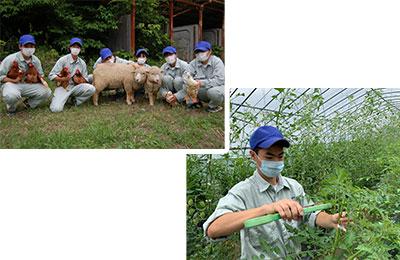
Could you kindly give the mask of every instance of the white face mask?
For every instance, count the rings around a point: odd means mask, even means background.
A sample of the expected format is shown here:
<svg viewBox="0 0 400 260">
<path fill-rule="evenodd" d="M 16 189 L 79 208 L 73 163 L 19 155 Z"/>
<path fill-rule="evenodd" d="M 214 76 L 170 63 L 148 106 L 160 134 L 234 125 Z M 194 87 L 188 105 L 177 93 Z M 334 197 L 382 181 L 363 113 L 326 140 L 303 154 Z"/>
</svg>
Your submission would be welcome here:
<svg viewBox="0 0 400 260">
<path fill-rule="evenodd" d="M 80 53 L 80 49 L 78 48 L 71 48 L 71 54 L 74 55 L 78 55 Z"/>
<path fill-rule="evenodd" d="M 22 52 L 25 56 L 29 57 L 32 56 L 35 51 L 35 48 L 22 48 Z"/>
<path fill-rule="evenodd" d="M 167 63 L 171 65 L 171 64 L 175 63 L 176 60 L 175 55 L 171 55 L 165 58 L 165 59 Z"/>
<path fill-rule="evenodd" d="M 142 65 L 146 62 L 146 58 L 138 58 L 138 64 Z"/>
<path fill-rule="evenodd" d="M 196 54 L 197 59 L 201 62 L 203 62 L 207 60 L 208 58 L 209 57 L 207 52 L 198 52 L 200 53 Z"/>
</svg>

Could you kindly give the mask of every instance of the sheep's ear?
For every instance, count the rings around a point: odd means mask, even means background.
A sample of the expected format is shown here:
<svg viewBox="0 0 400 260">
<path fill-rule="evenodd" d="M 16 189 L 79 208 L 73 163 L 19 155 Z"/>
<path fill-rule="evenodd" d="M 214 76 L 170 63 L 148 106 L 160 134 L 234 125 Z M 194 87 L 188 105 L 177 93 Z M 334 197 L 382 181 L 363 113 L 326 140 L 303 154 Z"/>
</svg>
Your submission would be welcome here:
<svg viewBox="0 0 400 260">
<path fill-rule="evenodd" d="M 149 74 L 149 70 L 146 70 L 146 74 Z"/>
</svg>

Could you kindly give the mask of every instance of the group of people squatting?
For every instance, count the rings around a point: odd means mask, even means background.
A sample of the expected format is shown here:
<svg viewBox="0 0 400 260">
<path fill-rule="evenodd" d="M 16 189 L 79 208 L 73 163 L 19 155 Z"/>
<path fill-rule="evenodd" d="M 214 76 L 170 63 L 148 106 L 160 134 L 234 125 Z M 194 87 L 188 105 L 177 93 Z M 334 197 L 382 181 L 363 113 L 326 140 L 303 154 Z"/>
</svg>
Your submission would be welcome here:
<svg viewBox="0 0 400 260">
<path fill-rule="evenodd" d="M 187 109 L 198 109 L 203 107 L 202 102 L 208 103 L 207 112 L 217 112 L 223 109 L 225 76 L 224 65 L 221 59 L 212 54 L 211 44 L 205 41 L 200 41 L 195 46 L 194 52 L 197 57 L 189 63 L 179 59 L 176 49 L 170 45 L 163 49 L 162 54 L 166 62 L 161 66 L 162 76 L 162 85 L 160 89 L 161 96 L 170 104 L 176 103 L 185 105 Z M 36 43 L 32 35 L 27 34 L 21 36 L 19 40 L 19 51 L 9 55 L 0 62 L 0 74 L 1 92 L 5 103 L 8 116 L 15 116 L 17 109 L 17 103 L 21 98 L 25 98 L 22 103 L 26 108 L 33 109 L 51 96 L 52 92 L 44 80 L 29 83 L 25 79 L 29 68 L 33 66 L 43 79 L 44 75 L 40 59 L 34 55 Z M 54 113 L 62 111 L 69 98 L 74 105 L 79 106 L 95 94 L 96 90 L 92 84 L 93 76 L 88 74 L 87 67 L 85 61 L 79 57 L 83 44 L 81 39 L 75 37 L 70 40 L 69 48 L 70 53 L 58 59 L 48 76 L 49 80 L 59 84 L 68 82 L 68 87 L 55 87 L 49 109 Z M 102 63 L 122 63 L 129 64 L 136 68 L 144 66 L 151 67 L 146 62 L 148 54 L 146 49 L 139 49 L 136 53 L 137 62 L 123 59 L 114 55 L 109 48 L 103 48 L 100 52 L 100 56 L 96 61 L 93 68 Z M 196 102 L 186 98 L 187 84 L 186 74 L 190 75 L 197 82 L 198 98 Z M 21 73 L 15 77 L 10 76 L 10 68 L 15 61 Z M 84 79 L 84 83 L 76 79 L 75 75 L 78 70 Z M 61 73 L 64 67 L 68 68 L 69 74 L 65 76 Z"/>
</svg>

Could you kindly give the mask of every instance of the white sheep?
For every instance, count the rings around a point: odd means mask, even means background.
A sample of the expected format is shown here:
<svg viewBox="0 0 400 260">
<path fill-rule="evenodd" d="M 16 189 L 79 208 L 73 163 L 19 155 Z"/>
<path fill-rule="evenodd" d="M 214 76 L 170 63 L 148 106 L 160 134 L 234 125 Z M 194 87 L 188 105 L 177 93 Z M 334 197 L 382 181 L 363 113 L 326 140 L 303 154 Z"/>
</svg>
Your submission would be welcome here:
<svg viewBox="0 0 400 260">
<path fill-rule="evenodd" d="M 135 68 L 134 75 L 134 81 L 133 90 L 131 98 L 132 103 L 133 102 L 135 102 L 134 93 L 134 91 L 140 89 L 145 82 L 147 78 L 149 69 L 143 66 L 136 69 Z"/>
<path fill-rule="evenodd" d="M 130 64 L 116 63 L 103 63 L 97 65 L 95 70 L 93 72 L 93 84 L 96 88 L 96 92 L 93 96 L 93 102 L 95 106 L 98 106 L 98 101 L 99 93 L 105 89 L 118 89 L 123 85 L 125 90 L 127 94 L 126 99 L 127 104 L 130 105 L 135 101 L 133 91 L 146 81 L 146 76 L 137 76 L 144 74 L 143 72 L 136 72 L 134 68 Z"/>
<path fill-rule="evenodd" d="M 161 75 L 162 71 L 157 66 L 153 66 L 151 67 L 150 67 L 147 73 L 147 79 L 144 86 L 146 92 L 149 98 L 150 104 L 152 107 L 154 104 L 155 99 L 156 101 L 157 95 L 162 83 Z"/>
</svg>

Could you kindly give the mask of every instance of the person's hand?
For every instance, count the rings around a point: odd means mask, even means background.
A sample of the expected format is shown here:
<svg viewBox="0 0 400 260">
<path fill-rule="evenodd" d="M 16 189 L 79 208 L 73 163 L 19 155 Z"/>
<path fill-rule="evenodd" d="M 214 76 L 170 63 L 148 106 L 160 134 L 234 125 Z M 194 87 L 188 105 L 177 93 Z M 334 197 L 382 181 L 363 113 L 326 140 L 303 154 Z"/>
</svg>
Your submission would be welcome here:
<svg viewBox="0 0 400 260">
<path fill-rule="evenodd" d="M 342 231 L 346 231 L 348 223 L 350 222 L 352 226 L 354 223 L 352 219 L 347 217 L 347 213 L 346 212 L 342 212 L 342 216 L 339 220 L 339 213 L 337 213 L 333 215 L 331 215 L 331 222 L 332 228 L 338 229 L 339 227 Z M 340 224 L 340 228 L 339 226 Z"/>
<path fill-rule="evenodd" d="M 59 77 L 60 79 L 60 81 L 69 81 L 71 77 L 71 76 L 69 73 L 67 76 L 63 77 Z"/>
<path fill-rule="evenodd" d="M 194 88 L 197 90 L 200 89 L 201 84 L 200 80 L 196 79 L 195 81 L 199 82 L 198 83 Z"/>
<path fill-rule="evenodd" d="M 18 74 L 17 78 L 14 80 L 14 83 L 17 83 L 21 81 L 23 76 L 24 75 Z"/>
<path fill-rule="evenodd" d="M 300 221 L 302 216 L 304 215 L 303 209 L 300 204 L 296 201 L 289 199 L 283 199 L 281 200 L 268 205 L 270 209 L 266 214 L 270 214 L 279 213 L 282 219 L 285 220 L 291 221 L 292 220 Z"/>
<path fill-rule="evenodd" d="M 172 104 L 177 101 L 176 97 L 173 93 L 172 95 L 168 96 L 166 100 L 169 104 Z"/>
</svg>

